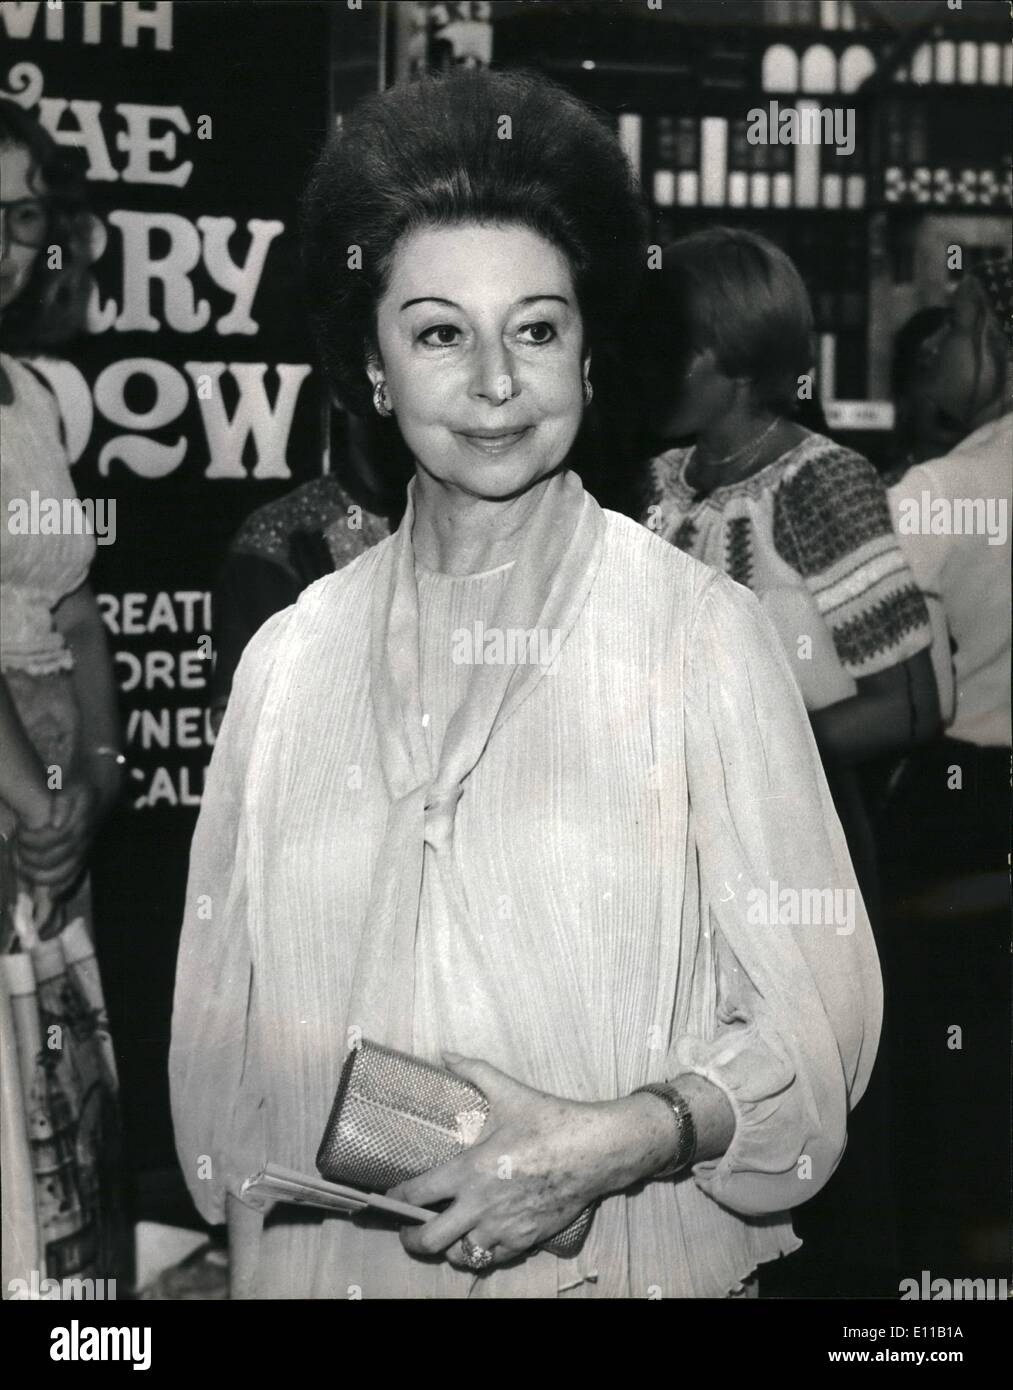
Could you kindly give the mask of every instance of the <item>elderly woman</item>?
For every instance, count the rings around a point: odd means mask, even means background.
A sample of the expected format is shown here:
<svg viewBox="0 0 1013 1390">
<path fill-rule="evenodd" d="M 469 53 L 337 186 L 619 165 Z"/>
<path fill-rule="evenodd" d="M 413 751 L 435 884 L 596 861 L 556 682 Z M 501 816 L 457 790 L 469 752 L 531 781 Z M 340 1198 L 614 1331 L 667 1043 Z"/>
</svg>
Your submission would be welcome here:
<svg viewBox="0 0 1013 1390">
<path fill-rule="evenodd" d="M 705 1296 L 738 1292 L 759 1265 L 797 1247 L 787 1211 L 821 1188 L 842 1155 L 848 1111 L 864 1090 L 876 1051 L 882 1004 L 877 958 L 845 844 L 793 678 L 752 595 L 590 499 L 566 463 L 591 391 L 590 361 L 641 267 L 638 208 L 618 144 L 577 100 L 532 76 L 468 73 L 394 89 L 365 103 L 318 163 L 307 198 L 307 251 L 326 364 L 341 398 L 392 416 L 417 463 L 399 531 L 269 621 L 245 651 L 215 754 L 193 848 L 176 992 L 171 1074 L 179 1156 L 197 1206 L 214 1223 L 265 1159 L 310 1172 L 348 1044 L 362 1037 L 450 1065 L 489 1096 L 491 1116 L 473 1147 L 397 1190 L 405 1201 L 441 1209 L 428 1223 L 397 1230 L 273 1209 L 263 1229 L 251 1293 L 269 1297 Z M 597 1201 L 581 1253 L 566 1260 L 538 1247 Z M 851 912 L 813 925 L 790 907 L 815 890 L 836 890 Z M 539 638 L 511 651 L 510 630 Z"/>
</svg>

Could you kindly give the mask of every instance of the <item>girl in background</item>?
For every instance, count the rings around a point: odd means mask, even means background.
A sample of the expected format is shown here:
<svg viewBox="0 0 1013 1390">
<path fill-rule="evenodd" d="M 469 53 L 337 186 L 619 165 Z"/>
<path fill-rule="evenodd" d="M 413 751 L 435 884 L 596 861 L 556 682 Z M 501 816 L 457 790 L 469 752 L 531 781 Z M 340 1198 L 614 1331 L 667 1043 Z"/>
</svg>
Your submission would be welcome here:
<svg viewBox="0 0 1013 1390">
<path fill-rule="evenodd" d="M 116 1073 L 93 946 L 87 861 L 93 837 L 119 792 L 123 759 L 111 665 L 100 615 L 87 580 L 96 542 L 90 533 L 27 535 L 8 524 L 0 557 L 0 869 L 4 1172 L 3 1195 L 3 1288 L 13 1278 L 115 1275 L 120 1227 L 115 1211 Z M 33 493 L 63 503 L 74 499 L 57 400 L 30 354 L 66 341 L 82 325 L 90 224 L 79 181 L 48 134 L 14 103 L 0 99 L 0 165 L 3 191 L 0 305 L 5 351 L 0 356 L 0 486 L 4 519 L 12 517 L 10 503 L 27 502 Z"/>
<path fill-rule="evenodd" d="M 879 896 L 875 844 L 860 781 L 861 765 L 925 742 L 939 727 L 939 705 L 930 652 L 932 633 L 926 604 L 894 536 L 883 482 L 869 460 L 798 423 L 794 414 L 811 365 L 812 314 L 807 290 L 788 255 L 753 232 L 715 227 L 682 239 L 664 250 L 663 269 L 647 275 L 647 344 L 666 361 L 685 354 L 685 369 L 661 383 L 656 366 L 646 378 L 658 393 L 652 405 L 664 438 L 694 440 L 654 458 L 644 522 L 667 540 L 755 592 L 771 618 L 800 687 L 870 917 L 876 924 Z M 814 1236 L 817 1257 L 833 1255 L 833 1269 L 809 1275 L 812 1287 L 827 1296 L 895 1292 L 893 1213 L 887 1136 L 891 1122 L 886 1078 L 879 1068 L 852 1132 L 845 1162 L 815 1214 L 803 1210 L 798 1227 Z"/>
<path fill-rule="evenodd" d="M 855 765 L 929 739 L 938 727 L 938 700 L 929 653 L 931 634 L 926 606 L 894 536 L 883 482 L 868 460 L 794 420 L 800 381 L 810 370 L 812 317 L 807 291 L 793 263 L 778 247 L 751 232 L 714 228 L 683 239 L 665 250 L 663 270 L 647 277 L 652 307 L 651 344 L 676 336 L 688 352 L 688 364 L 666 399 L 653 403 L 666 438 L 693 439 L 691 446 L 671 448 L 652 461 L 650 494 L 642 519 L 664 538 L 754 591 L 773 620 L 799 682 L 868 906 L 876 901 L 875 855 L 854 772 Z"/>
</svg>

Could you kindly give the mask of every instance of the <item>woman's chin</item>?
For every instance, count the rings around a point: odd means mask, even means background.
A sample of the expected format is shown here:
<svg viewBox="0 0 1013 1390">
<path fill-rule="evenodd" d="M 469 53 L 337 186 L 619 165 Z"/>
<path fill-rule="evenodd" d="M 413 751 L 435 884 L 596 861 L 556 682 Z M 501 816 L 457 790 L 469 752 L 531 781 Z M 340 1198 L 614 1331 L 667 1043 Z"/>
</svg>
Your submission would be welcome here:
<svg viewBox="0 0 1013 1390">
<path fill-rule="evenodd" d="M 450 462 L 445 454 L 434 465 L 418 459 L 420 469 L 440 483 L 466 494 L 491 500 L 505 500 L 524 492 L 559 469 L 563 457 L 554 462 L 532 457 L 530 452 L 520 446 L 504 451 L 487 451 L 464 445 Z"/>
<path fill-rule="evenodd" d="M 700 428 L 700 422 L 688 417 L 676 415 L 655 422 L 655 432 L 658 436 L 667 440 L 677 440 L 681 441 L 695 436 Z"/>
</svg>

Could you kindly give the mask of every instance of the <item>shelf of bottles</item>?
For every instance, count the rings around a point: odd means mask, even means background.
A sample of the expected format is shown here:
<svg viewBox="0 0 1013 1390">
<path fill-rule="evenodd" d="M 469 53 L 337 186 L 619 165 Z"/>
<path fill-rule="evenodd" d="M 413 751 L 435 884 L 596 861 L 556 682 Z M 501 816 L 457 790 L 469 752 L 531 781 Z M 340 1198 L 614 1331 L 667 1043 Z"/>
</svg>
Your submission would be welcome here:
<svg viewBox="0 0 1013 1390">
<path fill-rule="evenodd" d="M 996 211 L 1010 205 L 1009 114 L 1013 51 L 1000 21 L 984 23 L 957 12 L 924 30 L 901 66 L 904 37 L 870 7 L 843 0 L 762 0 L 720 7 L 724 24 L 696 0 L 681 0 L 662 15 L 610 6 L 581 9 L 579 41 L 575 41 L 576 7 L 565 4 L 512 7 L 511 23 L 495 18 L 494 63 L 539 67 L 608 114 L 653 214 L 653 238 L 662 244 L 714 222 L 753 227 L 783 247 L 795 260 L 811 292 L 816 327 L 837 398 L 864 398 L 866 388 L 869 212 L 892 204 Z"/>
<path fill-rule="evenodd" d="M 868 159 L 863 182 L 872 205 L 1002 209 L 1013 204 L 1013 183 L 1011 179 L 1010 90 L 1013 86 L 1013 48 L 1008 27 L 976 25 L 972 33 L 960 8 L 953 10 L 947 22 L 937 22 L 915 47 L 906 61 L 891 69 L 888 80 L 864 94 L 861 89 L 895 45 L 880 35 L 862 35 L 863 42 L 841 41 L 855 16 L 853 6 L 786 1 L 766 7 L 768 22 L 777 17 L 787 26 L 822 18 L 829 26 L 825 33 L 778 37 L 763 51 L 761 85 L 769 93 L 856 92 L 858 126 L 869 125 L 864 143 Z M 852 182 L 853 196 L 858 199 L 859 177 Z M 833 180 L 832 197 L 839 196 Z"/>
<path fill-rule="evenodd" d="M 618 135 L 654 207 L 855 210 L 874 204 L 904 203 L 950 207 L 1008 208 L 1011 204 L 1009 89 L 1013 84 L 1013 47 L 992 42 L 940 40 L 918 46 L 911 61 L 871 98 L 860 91 L 877 70 L 877 56 L 871 44 L 788 43 L 778 40 L 764 48 L 749 110 L 646 114 L 630 110 L 618 114 Z"/>
<path fill-rule="evenodd" d="M 899 68 L 877 104 L 877 127 L 874 139 L 875 168 L 874 199 L 887 208 L 901 205 L 970 210 L 1004 210 L 1013 204 L 1009 91 L 1013 84 L 1013 45 L 995 38 L 955 40 L 939 30 L 917 46 L 906 64 Z M 968 94 L 973 91 L 973 106 L 969 115 Z"/>
<path fill-rule="evenodd" d="M 686 0 L 669 11 L 669 23 L 608 7 L 585 11 L 577 44 L 571 5 L 532 6 L 516 25 L 496 24 L 495 62 L 535 62 L 616 118 L 619 137 L 650 201 L 657 210 L 695 208 L 850 211 L 891 204 L 1000 208 L 1011 206 L 1010 90 L 1013 85 L 1013 53 L 1008 24 L 973 22 L 959 9 L 928 31 L 901 66 L 896 59 L 902 36 L 875 19 L 876 11 L 847 0 L 754 0 L 739 25 L 670 21 L 708 16 L 707 8 Z"/>
</svg>

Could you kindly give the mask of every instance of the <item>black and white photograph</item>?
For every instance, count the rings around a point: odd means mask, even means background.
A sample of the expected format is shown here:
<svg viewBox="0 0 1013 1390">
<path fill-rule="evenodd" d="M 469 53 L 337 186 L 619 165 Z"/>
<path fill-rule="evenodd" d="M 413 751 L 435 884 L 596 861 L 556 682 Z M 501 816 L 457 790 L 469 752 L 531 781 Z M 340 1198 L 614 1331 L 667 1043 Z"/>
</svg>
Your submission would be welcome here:
<svg viewBox="0 0 1013 1390">
<path fill-rule="evenodd" d="M 478 1340 L 595 1336 L 520 1303 L 596 1299 L 641 1344 L 685 1367 L 741 1338 L 790 1346 L 793 1365 L 990 1363 L 1011 1291 L 1010 689 L 1013 462 L 1013 17 L 1002 0 L 1 0 L 0 5 L 0 1011 L 4 1300 L 20 1303 L 27 1365 L 242 1374 L 256 1369 L 267 1322 L 257 1309 L 195 1314 L 179 1303 L 287 1304 L 266 1317 L 339 1374 L 353 1335 L 379 1349 L 373 1302 L 410 1314 L 398 1351 L 415 1360 L 454 1300 L 510 1303 Z M 689 1324 L 642 1321 L 635 1304 L 692 1299 Z"/>
</svg>

